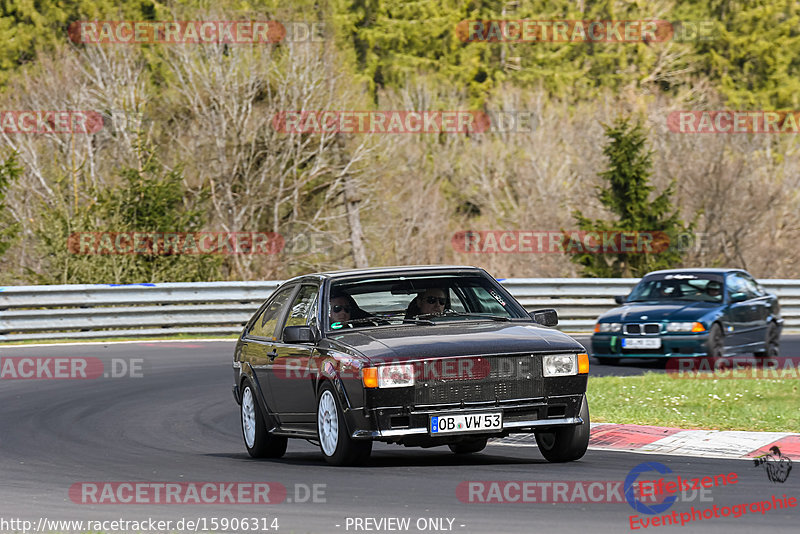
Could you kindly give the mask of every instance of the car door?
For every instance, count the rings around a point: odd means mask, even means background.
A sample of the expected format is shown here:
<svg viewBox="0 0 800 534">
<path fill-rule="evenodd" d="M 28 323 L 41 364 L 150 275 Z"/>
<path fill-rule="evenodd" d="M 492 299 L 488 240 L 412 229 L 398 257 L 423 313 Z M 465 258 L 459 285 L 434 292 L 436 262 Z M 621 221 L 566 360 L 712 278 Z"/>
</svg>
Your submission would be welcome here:
<svg viewBox="0 0 800 534">
<path fill-rule="evenodd" d="M 288 326 L 316 325 L 319 286 L 315 284 L 303 284 L 293 298 L 276 336 L 276 342 L 274 346 L 275 357 L 268 374 L 269 386 L 281 424 L 281 429 L 314 430 L 316 423 L 316 399 L 314 387 L 316 381 L 317 365 L 313 364 L 316 353 L 315 344 L 284 343 L 283 338 L 283 329 Z"/>
<path fill-rule="evenodd" d="M 770 315 L 771 311 L 771 301 L 769 296 L 757 282 L 748 273 L 740 273 L 744 280 L 749 294 L 752 295 L 751 301 L 752 305 L 752 327 L 748 340 L 750 344 L 762 343 L 766 338 L 767 319 Z"/>
<path fill-rule="evenodd" d="M 729 303 L 728 308 L 728 323 L 726 327 L 727 346 L 736 351 L 741 351 L 754 342 L 754 331 L 757 327 L 757 321 L 758 313 L 756 304 L 753 300 L 755 296 L 751 293 L 745 278 L 739 273 L 729 273 L 726 278 L 726 299 Z M 744 300 L 733 302 L 738 297 Z"/>
<path fill-rule="evenodd" d="M 243 337 L 242 355 L 241 360 L 250 364 L 269 412 L 275 412 L 275 402 L 271 391 L 269 387 L 268 372 L 274 361 L 275 355 L 276 332 L 278 324 L 288 309 L 288 302 L 298 286 L 294 285 L 282 287 L 268 300 L 260 314 L 253 323 L 249 325 L 248 330 Z"/>
</svg>

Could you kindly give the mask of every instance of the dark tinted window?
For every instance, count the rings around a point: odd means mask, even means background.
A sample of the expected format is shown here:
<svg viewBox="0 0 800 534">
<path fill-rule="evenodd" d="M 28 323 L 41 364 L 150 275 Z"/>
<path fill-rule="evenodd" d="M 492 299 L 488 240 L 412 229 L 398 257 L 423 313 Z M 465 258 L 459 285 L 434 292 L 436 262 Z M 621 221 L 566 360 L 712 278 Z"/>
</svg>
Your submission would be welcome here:
<svg viewBox="0 0 800 534">
<path fill-rule="evenodd" d="M 255 337 L 260 337 L 275 340 L 275 332 L 278 320 L 285 305 L 296 287 L 295 285 L 279 289 L 277 293 L 264 310 L 261 315 L 252 325 L 248 334 Z"/>
<path fill-rule="evenodd" d="M 755 282 L 746 278 L 745 276 L 739 273 L 734 273 L 729 275 L 727 279 L 728 293 L 731 294 L 741 293 L 745 294 L 748 299 L 758 297 L 758 291 Z"/>
<path fill-rule="evenodd" d="M 491 278 L 479 275 L 445 273 L 424 275 L 378 276 L 369 279 L 336 281 L 332 284 L 329 299 L 336 308 L 345 309 L 345 317 L 340 317 L 339 312 L 329 306 L 323 306 L 328 312 L 330 329 L 366 327 L 380 325 L 397 325 L 408 324 L 410 320 L 420 317 L 427 321 L 442 322 L 472 320 L 484 318 L 513 319 L 529 319 L 527 313 L 512 298 L 505 296 L 502 288 Z"/>
<path fill-rule="evenodd" d="M 766 295 L 766 293 L 762 287 L 750 276 L 746 274 L 742 273 L 741 275 L 745 281 L 748 290 L 753 296 L 758 297 Z"/>
<path fill-rule="evenodd" d="M 315 306 L 318 289 L 316 286 L 303 285 L 293 302 L 285 326 L 302 326 L 307 324 L 312 310 Z"/>
<path fill-rule="evenodd" d="M 649 276 L 642 280 L 634 289 L 628 298 L 628 302 L 648 301 L 689 300 L 693 301 L 722 302 L 722 278 L 716 275 L 688 274 L 676 274 Z"/>
</svg>

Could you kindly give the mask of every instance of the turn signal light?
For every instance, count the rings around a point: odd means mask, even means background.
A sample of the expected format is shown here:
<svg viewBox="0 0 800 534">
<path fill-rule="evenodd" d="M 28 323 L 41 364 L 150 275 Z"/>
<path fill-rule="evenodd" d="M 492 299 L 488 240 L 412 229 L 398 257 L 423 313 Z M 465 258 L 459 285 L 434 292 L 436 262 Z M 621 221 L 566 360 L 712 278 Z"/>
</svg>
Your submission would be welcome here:
<svg viewBox="0 0 800 534">
<path fill-rule="evenodd" d="M 362 369 L 362 383 L 365 388 L 378 388 L 378 371 L 376 367 L 368 367 Z"/>
<path fill-rule="evenodd" d="M 691 332 L 702 332 L 706 331 L 706 328 L 699 322 L 694 322 L 692 326 Z"/>
<path fill-rule="evenodd" d="M 589 370 L 589 359 L 588 354 L 584 353 L 580 353 L 578 356 L 578 374 L 588 374 Z"/>
</svg>

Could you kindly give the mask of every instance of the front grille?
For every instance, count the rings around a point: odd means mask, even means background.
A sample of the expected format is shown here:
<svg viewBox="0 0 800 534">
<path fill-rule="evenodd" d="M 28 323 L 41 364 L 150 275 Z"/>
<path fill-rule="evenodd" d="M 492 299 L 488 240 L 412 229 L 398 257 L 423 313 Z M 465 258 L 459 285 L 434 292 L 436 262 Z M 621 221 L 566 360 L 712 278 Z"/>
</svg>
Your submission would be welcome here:
<svg viewBox="0 0 800 534">
<path fill-rule="evenodd" d="M 624 324 L 624 333 L 632 335 L 656 335 L 660 333 L 661 327 L 659 323 L 646 323 L 640 324 L 636 323 Z"/>
<path fill-rule="evenodd" d="M 439 366 L 431 366 L 430 362 L 415 362 L 415 375 L 414 400 L 416 405 L 452 404 L 494 401 L 539 397 L 543 395 L 543 385 L 541 363 L 541 356 L 527 355 L 502 355 L 477 358 L 457 358 L 437 361 L 442 363 L 444 369 L 463 369 L 470 368 L 470 372 L 451 373 L 447 376 L 437 375 L 430 370 Z M 459 366 L 458 361 L 470 360 L 471 366 Z"/>
</svg>

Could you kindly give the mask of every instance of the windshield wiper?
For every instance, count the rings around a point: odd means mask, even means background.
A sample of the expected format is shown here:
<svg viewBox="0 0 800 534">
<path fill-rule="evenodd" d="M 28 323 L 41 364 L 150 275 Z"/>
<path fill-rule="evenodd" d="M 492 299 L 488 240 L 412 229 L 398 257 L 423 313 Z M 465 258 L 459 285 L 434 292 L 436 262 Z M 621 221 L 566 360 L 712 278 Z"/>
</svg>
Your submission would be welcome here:
<svg viewBox="0 0 800 534">
<path fill-rule="evenodd" d="M 448 310 L 441 315 L 448 316 L 455 316 L 472 317 L 488 319 L 496 321 L 500 321 L 505 322 L 510 321 L 510 317 L 484 314 L 467 312 L 459 312 L 452 310 Z"/>
<path fill-rule="evenodd" d="M 402 320 L 403 323 L 413 323 L 419 325 L 436 325 L 433 321 L 426 319 L 428 317 L 433 317 L 436 315 L 418 315 L 406 318 L 405 315 L 405 311 L 400 313 L 384 314 L 380 318 L 387 321 L 391 319 L 396 320 Z"/>
</svg>

